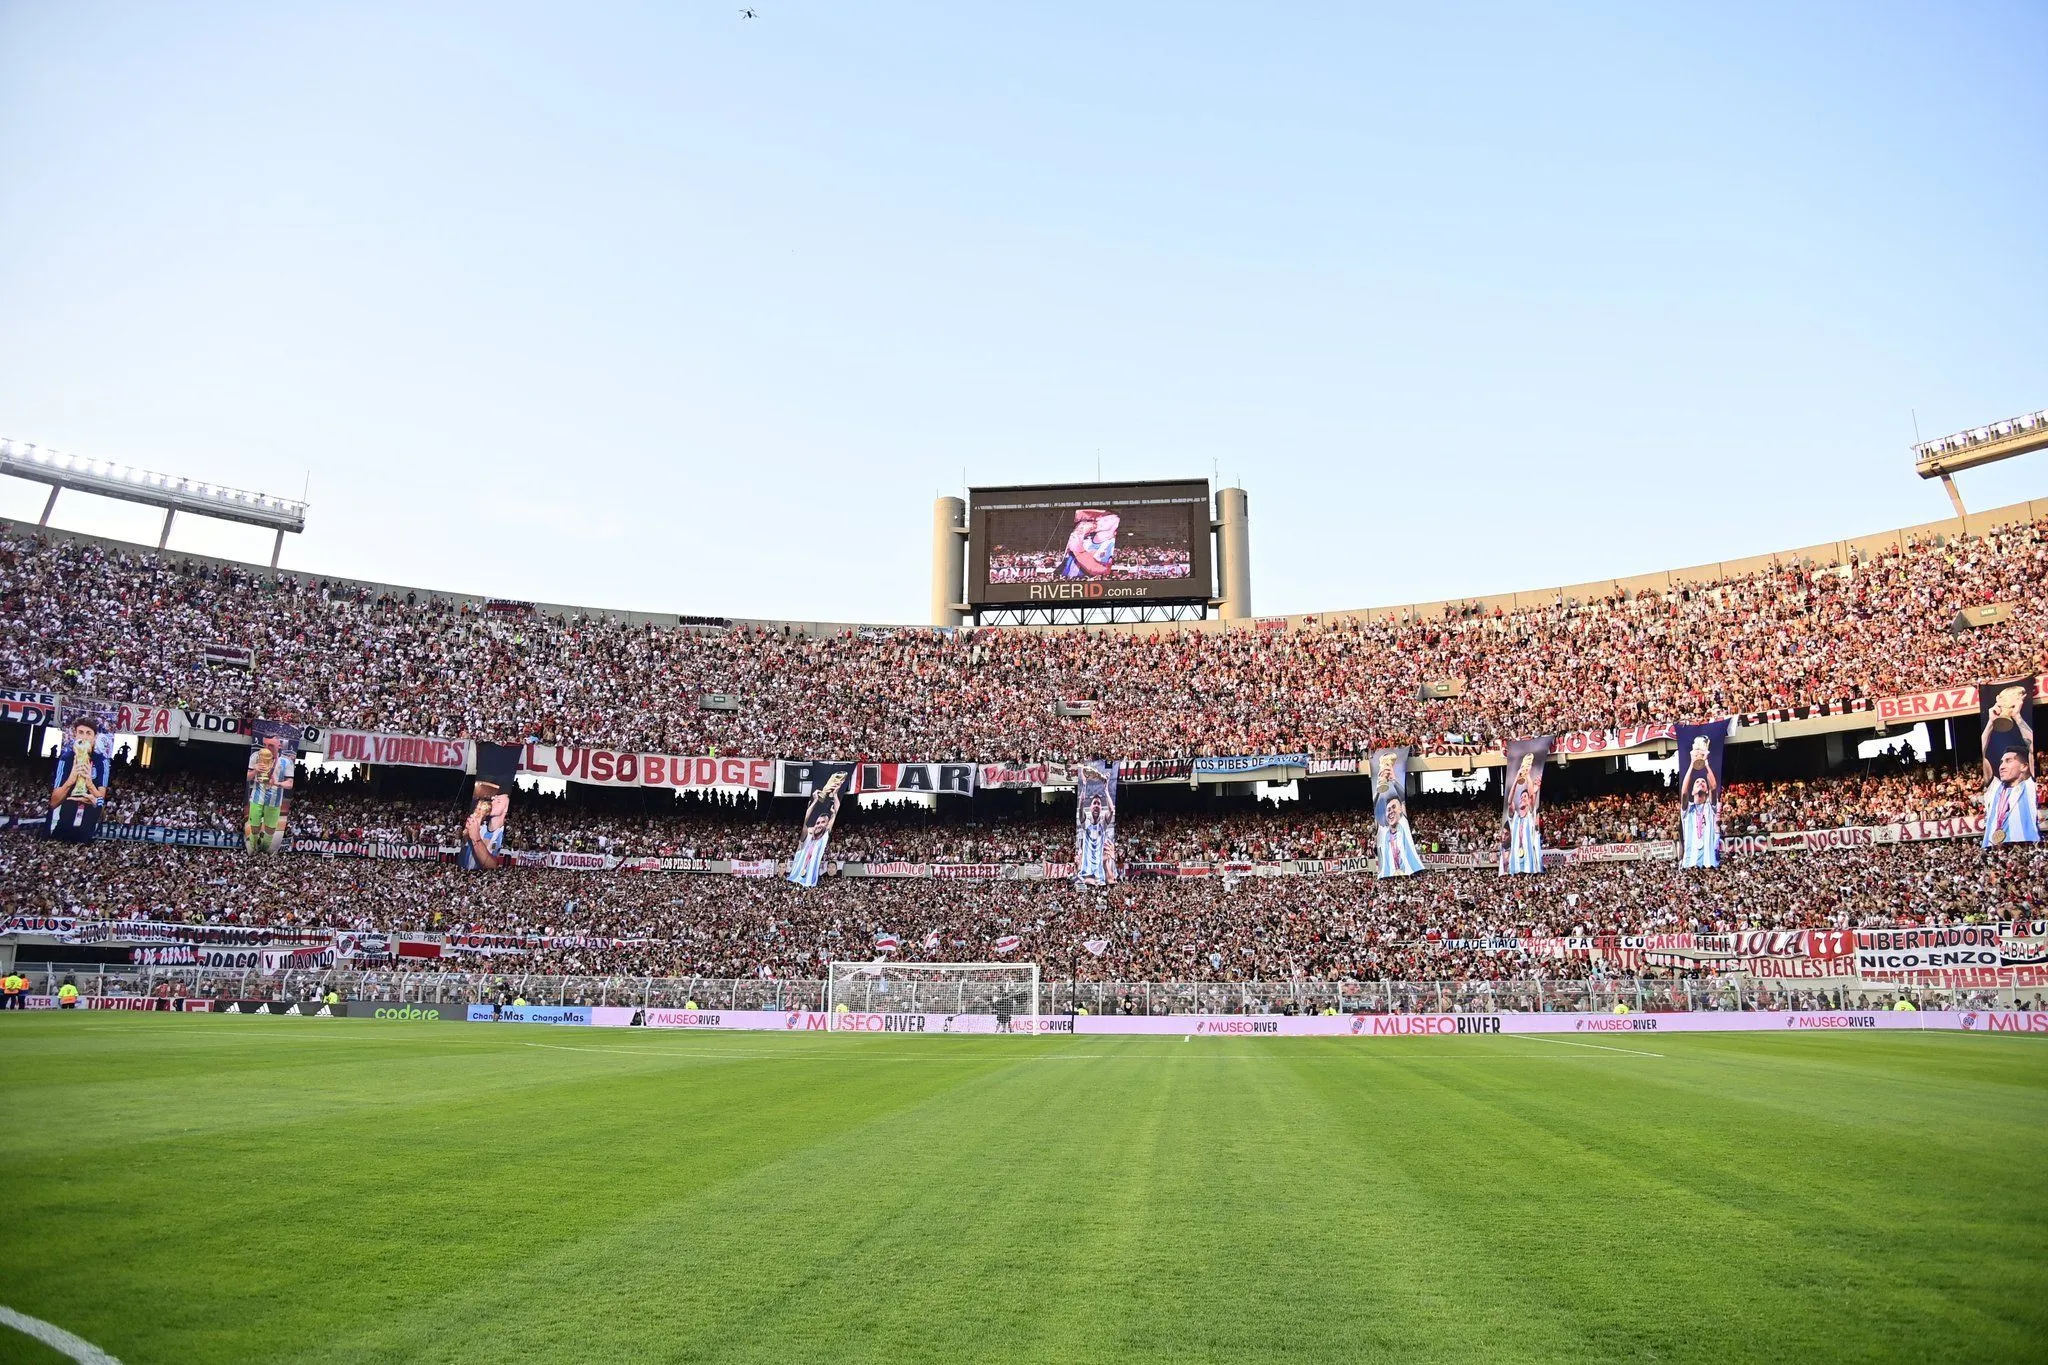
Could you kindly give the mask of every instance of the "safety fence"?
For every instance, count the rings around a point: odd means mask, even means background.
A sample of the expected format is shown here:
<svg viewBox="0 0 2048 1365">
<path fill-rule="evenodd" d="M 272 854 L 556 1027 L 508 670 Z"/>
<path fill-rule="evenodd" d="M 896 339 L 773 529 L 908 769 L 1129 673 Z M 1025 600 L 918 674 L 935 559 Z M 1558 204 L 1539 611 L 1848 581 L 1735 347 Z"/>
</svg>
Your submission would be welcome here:
<svg viewBox="0 0 2048 1365">
<path fill-rule="evenodd" d="M 1855 979 L 1796 983 L 1733 977 L 1708 980 L 1612 976 L 1587 980 L 1421 981 L 1043 982 L 1038 1004 L 1042 1015 L 1230 1015 L 1571 1013 L 1581 1014 L 1775 1010 L 1886 1008 L 1902 996 L 1928 1008 L 2040 1008 L 2048 992 L 1995 983 L 1968 989 L 1939 989 Z M 172 995 L 237 1000 L 314 1001 L 328 996 L 430 1005 L 516 1000 L 538 1005 L 684 1010 L 800 1012 L 826 1009 L 826 984 L 823 980 L 377 971 L 334 968 L 280 971 L 55 963 L 20 967 L 34 993 L 52 993 L 67 979 L 88 996 Z M 1014 985 L 888 978 L 863 983 L 862 1008 L 908 1013 L 993 1014 L 1005 1009 L 1022 1010 Z"/>
</svg>

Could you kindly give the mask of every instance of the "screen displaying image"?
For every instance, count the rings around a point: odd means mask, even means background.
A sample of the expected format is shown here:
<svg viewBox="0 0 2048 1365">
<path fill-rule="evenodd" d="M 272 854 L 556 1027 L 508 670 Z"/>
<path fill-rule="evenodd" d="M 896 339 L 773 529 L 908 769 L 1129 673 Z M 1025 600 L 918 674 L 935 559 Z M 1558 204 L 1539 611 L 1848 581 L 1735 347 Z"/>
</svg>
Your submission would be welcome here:
<svg viewBox="0 0 2048 1365">
<path fill-rule="evenodd" d="M 1088 579 L 1115 581 L 1190 579 L 1193 571 L 1189 517 L 1183 507 L 1110 507 L 997 512 L 989 516 L 988 581 L 993 585 Z"/>
<path fill-rule="evenodd" d="M 1005 601 L 1203 597 L 1208 596 L 1210 534 L 1207 485 L 1180 483 L 974 490 L 972 559 L 977 601 Z"/>
</svg>

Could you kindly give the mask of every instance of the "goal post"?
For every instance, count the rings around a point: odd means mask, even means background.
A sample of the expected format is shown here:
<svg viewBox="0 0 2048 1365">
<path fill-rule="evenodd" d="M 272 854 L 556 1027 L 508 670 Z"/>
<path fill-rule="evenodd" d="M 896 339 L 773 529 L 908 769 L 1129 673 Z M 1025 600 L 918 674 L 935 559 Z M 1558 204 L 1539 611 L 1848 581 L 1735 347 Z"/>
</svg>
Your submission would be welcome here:
<svg viewBox="0 0 2048 1365">
<path fill-rule="evenodd" d="M 888 1013 L 917 1013 L 953 1015 L 1007 1015 L 1036 1018 L 1040 1004 L 1040 972 L 1036 962 L 925 963 L 879 960 L 829 962 L 825 998 L 826 1012 Z"/>
</svg>

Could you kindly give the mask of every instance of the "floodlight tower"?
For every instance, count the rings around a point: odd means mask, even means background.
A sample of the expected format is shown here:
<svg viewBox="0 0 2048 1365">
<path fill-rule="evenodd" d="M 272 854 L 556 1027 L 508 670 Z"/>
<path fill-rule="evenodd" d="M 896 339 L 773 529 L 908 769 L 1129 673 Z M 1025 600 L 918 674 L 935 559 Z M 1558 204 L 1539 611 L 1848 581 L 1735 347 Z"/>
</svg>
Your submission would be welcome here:
<svg viewBox="0 0 2048 1365">
<path fill-rule="evenodd" d="M 1924 479 L 1940 477 L 1958 517 L 1968 516 L 1952 476 L 1955 472 L 2048 448 L 2048 408 L 1917 444 L 1914 448 L 1917 472 Z"/>
<path fill-rule="evenodd" d="M 303 533 L 307 503 L 129 467 L 112 462 L 63 454 L 28 443 L 0 438 L 0 473 L 51 486 L 38 526 L 47 526 L 60 492 L 66 488 L 162 508 L 165 514 L 158 550 L 165 549 L 175 515 L 179 512 L 273 529 L 276 533 L 269 567 L 277 569 L 285 533 Z"/>
</svg>

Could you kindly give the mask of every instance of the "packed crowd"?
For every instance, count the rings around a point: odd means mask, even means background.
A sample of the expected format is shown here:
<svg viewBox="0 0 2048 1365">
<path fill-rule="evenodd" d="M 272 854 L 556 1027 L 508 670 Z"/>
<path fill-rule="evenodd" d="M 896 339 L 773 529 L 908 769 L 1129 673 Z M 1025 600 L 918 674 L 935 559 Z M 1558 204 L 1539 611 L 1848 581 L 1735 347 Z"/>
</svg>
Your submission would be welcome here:
<svg viewBox="0 0 2048 1365">
<path fill-rule="evenodd" d="M 789 857 L 799 837 L 794 825 L 748 800 L 653 793 L 632 815 L 559 797 L 524 794 L 515 806 L 510 843 L 517 849 L 754 860 Z M 1374 851 L 1370 810 L 1245 799 L 1198 811 L 1123 811 L 1118 844 L 1126 862 L 1215 863 L 1347 858 Z M 1723 797 L 1723 830 L 1736 835 L 1956 817 L 1981 809 L 1981 779 L 1969 771 L 1882 760 L 1860 772 L 1820 779 L 1728 784 Z M 851 809 L 834 829 L 831 856 L 849 862 L 1040 863 L 1070 860 L 1073 834 L 1072 806 L 1055 804 L 1019 812 L 990 812 L 980 801 L 970 809 L 897 805 Z M 301 838 L 444 846 L 456 844 L 462 815 L 454 780 L 442 798 L 378 795 L 366 781 L 342 781 L 317 771 L 300 774 L 290 816 L 291 832 Z M 242 826 L 240 781 L 118 763 L 105 817 L 109 822 L 234 831 Z M 1677 796 L 1653 773 L 1624 790 L 1596 795 L 1555 795 L 1542 812 L 1546 842 L 1560 848 L 1675 838 Z M 1455 852 L 1490 850 L 1498 846 L 1500 818 L 1498 794 L 1487 789 L 1470 795 L 1438 794 L 1411 799 L 1411 822 L 1420 850 Z M 48 762 L 0 763 L 0 813 L 31 817 L 47 807 Z"/>
<path fill-rule="evenodd" d="M 597 616 L 495 611 L 412 592 L 379 595 L 359 586 L 121 550 L 15 529 L 0 533 L 0 676 L 7 684 L 379 731 L 592 745 L 675 754 L 1008 760 L 1294 752 L 1336 757 L 1452 735 L 1485 739 L 1708 717 L 2048 671 L 2048 616 L 2038 587 L 2048 572 L 2048 523 L 2031 523 L 1835 565 L 1791 564 L 1718 582 L 1509 612 L 1464 610 L 1408 619 L 1327 618 L 1287 630 L 1134 632 L 860 629 L 821 638 L 774 628 L 658 628 Z M 1959 607 L 2010 599 L 2015 614 L 1993 630 L 1950 631 Z M 253 649 L 254 669 L 208 667 L 202 652 L 215 643 Z M 1460 679 L 1462 697 L 1418 702 L 1420 683 Z M 1093 699 L 1091 719 L 1056 716 L 1054 701 Z M 740 697 L 738 712 L 699 709 L 706 692 Z"/>
<path fill-rule="evenodd" d="M 828 961 L 874 957 L 880 935 L 895 935 L 906 960 L 993 960 L 1006 956 L 998 944 L 1014 934 L 1013 960 L 1038 962 L 1046 971 L 1096 980 L 1499 979 L 1528 975 L 1585 976 L 1595 965 L 1477 944 L 1490 937 L 1867 926 L 2048 917 L 2048 848 L 2010 847 L 1986 854 L 1967 841 L 1741 857 L 1716 870 L 1683 871 L 1668 863 L 1574 864 L 1536 876 L 1503 879 L 1491 873 L 1445 872 L 1382 882 L 1369 875 L 1144 880 L 1096 891 L 1060 881 L 832 880 L 808 890 L 779 881 L 678 873 L 464 872 L 450 864 L 229 853 L 126 845 L 70 846 L 16 833 L 0 837 L 0 881 L 10 888 L 9 913 L 201 923 L 422 932 L 454 937 L 443 965 L 473 970 L 673 976 L 814 978 Z M 547 937 L 554 945 L 520 952 L 488 942 L 469 950 L 461 938 L 475 935 Z"/>
</svg>

